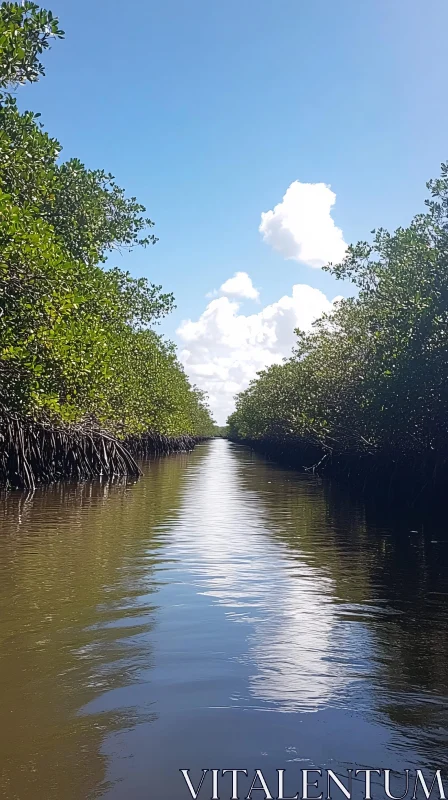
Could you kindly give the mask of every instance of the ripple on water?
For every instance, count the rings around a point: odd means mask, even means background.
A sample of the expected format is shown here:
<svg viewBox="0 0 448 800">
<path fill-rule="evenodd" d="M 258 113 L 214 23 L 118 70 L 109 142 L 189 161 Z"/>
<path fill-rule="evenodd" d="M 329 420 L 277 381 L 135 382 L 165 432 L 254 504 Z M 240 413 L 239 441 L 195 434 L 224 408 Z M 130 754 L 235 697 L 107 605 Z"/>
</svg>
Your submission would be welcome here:
<svg viewBox="0 0 448 800">
<path fill-rule="evenodd" d="M 2 694 L 0 737 L 3 757 L 3 790 L 11 797 L 77 798 L 104 795 L 113 798 L 182 796 L 178 768 L 185 766 L 259 767 L 316 764 L 344 770 L 347 764 L 380 764 L 396 768 L 440 760 L 448 742 L 448 596 L 446 535 L 433 525 L 421 532 L 404 520 L 375 521 L 343 488 L 283 469 L 238 446 L 219 440 L 199 446 L 194 453 L 165 458 L 145 466 L 145 475 L 139 483 L 67 485 L 38 490 L 32 497 L 12 494 L 3 502 L 0 543 L 0 683 Z"/>
</svg>

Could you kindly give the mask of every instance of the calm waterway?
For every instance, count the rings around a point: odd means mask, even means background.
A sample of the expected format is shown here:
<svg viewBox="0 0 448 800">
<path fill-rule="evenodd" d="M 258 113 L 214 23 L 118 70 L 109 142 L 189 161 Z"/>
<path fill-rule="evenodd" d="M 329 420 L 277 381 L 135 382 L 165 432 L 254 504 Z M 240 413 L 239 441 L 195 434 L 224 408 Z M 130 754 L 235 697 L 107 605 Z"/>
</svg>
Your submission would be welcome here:
<svg viewBox="0 0 448 800">
<path fill-rule="evenodd" d="M 187 767 L 196 786 L 203 768 L 262 770 L 267 780 L 285 767 L 285 796 L 300 789 L 300 769 L 317 766 L 345 776 L 349 767 L 393 768 L 444 767 L 448 750 L 448 535 L 443 525 L 425 527 L 411 519 L 372 521 L 360 502 L 352 501 L 344 488 L 278 467 L 244 448 L 220 439 L 198 446 L 192 454 L 167 457 L 146 465 L 143 479 L 131 485 L 64 485 L 38 490 L 32 498 L 16 492 L 3 499 L 0 508 L 0 795 L 13 800 L 82 800 L 99 796 L 112 800 L 180 800 L 191 797 L 179 769 Z M 220 800 L 231 797 L 231 775 L 220 778 Z M 211 773 L 207 775 L 198 799 L 211 797 Z M 241 798 L 246 795 L 251 781 L 241 779 Z M 396 795 L 404 791 L 397 776 Z"/>
</svg>

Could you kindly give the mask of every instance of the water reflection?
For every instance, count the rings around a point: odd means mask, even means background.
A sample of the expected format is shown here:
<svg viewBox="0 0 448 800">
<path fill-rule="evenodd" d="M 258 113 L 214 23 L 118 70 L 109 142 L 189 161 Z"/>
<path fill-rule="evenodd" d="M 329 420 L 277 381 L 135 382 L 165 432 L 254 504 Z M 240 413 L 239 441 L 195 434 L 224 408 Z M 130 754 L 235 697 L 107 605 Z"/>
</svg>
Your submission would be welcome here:
<svg viewBox="0 0 448 800">
<path fill-rule="evenodd" d="M 222 439 L 198 447 L 193 454 L 155 461 L 138 484 L 63 486 L 37 491 L 33 497 L 12 494 L 1 504 L 0 581 L 1 790 L 6 798 L 77 798 L 107 796 L 108 800 L 157 796 L 163 800 L 187 796 L 179 781 L 179 767 L 231 766 L 278 768 L 297 761 L 344 770 L 344 764 L 396 767 L 443 762 L 448 731 L 448 620 L 447 535 L 442 526 L 425 527 L 420 519 L 381 520 L 338 486 L 280 468 Z"/>
<path fill-rule="evenodd" d="M 404 743 L 397 737 L 397 747 L 406 747 L 410 742 L 422 756 L 432 762 L 444 753 L 448 739 L 448 577 L 446 567 L 448 551 L 448 533 L 444 521 L 432 518 L 430 508 L 426 519 L 400 513 L 397 519 L 381 517 L 381 509 L 367 508 L 343 486 L 329 482 L 304 484 L 302 476 L 265 462 L 254 470 L 244 469 L 244 453 L 240 452 L 239 475 L 250 493 L 257 489 L 262 495 L 267 527 L 275 539 L 280 539 L 295 558 L 299 549 L 308 564 L 317 564 L 333 580 L 333 599 L 338 631 L 332 646 L 354 667 L 357 653 L 362 680 L 350 685 L 350 700 L 342 697 L 342 702 L 384 717 L 385 722 L 392 722 L 406 737 Z M 288 518 L 288 525 L 279 524 L 279 515 Z M 273 481 L 276 492 L 263 490 Z"/>
<path fill-rule="evenodd" d="M 157 612 L 155 573 L 165 537 L 155 532 L 158 523 L 168 515 L 174 519 L 179 505 L 186 458 L 171 460 L 168 473 L 162 460 L 152 467 L 150 480 L 131 485 L 107 484 L 62 485 L 36 491 L 33 497 L 14 493 L 4 498 L 1 510 L 0 573 L 0 666 L 1 708 L 0 743 L 2 762 L 0 793 L 9 798 L 87 798 L 94 787 L 105 789 L 106 758 L 101 751 L 104 735 L 155 717 L 151 707 L 137 707 L 126 701 L 121 703 L 120 693 L 139 679 L 142 668 L 150 668 L 153 658 L 151 635 Z M 90 707 L 98 697 L 103 700 L 99 713 L 90 713 Z"/>
<path fill-rule="evenodd" d="M 222 442 L 212 449 L 200 465 L 196 480 L 188 495 L 188 514 L 180 515 L 170 548 L 175 558 L 187 566 L 199 591 L 225 607 L 228 618 L 234 622 L 250 626 L 245 651 L 238 657 L 249 669 L 249 695 L 233 701 L 243 706 L 256 702 L 267 710 L 288 711 L 312 711 L 336 701 L 340 690 L 358 676 L 364 665 L 357 653 L 359 643 L 353 635 L 348 643 L 339 623 L 333 600 L 335 585 L 331 575 L 305 558 L 298 539 L 293 552 L 271 536 L 276 531 L 282 532 L 292 521 L 287 508 L 282 505 L 275 519 L 266 518 L 265 492 L 275 494 L 277 485 L 270 489 L 259 483 L 264 467 L 256 462 L 254 488 L 250 487 L 251 470 L 245 449 L 240 462 L 235 451 Z M 297 516 L 298 524 L 306 527 L 308 535 L 312 536 L 315 522 L 322 522 L 314 510 L 314 503 L 324 504 L 321 493 L 313 493 L 314 484 L 303 482 Z M 312 509 L 318 520 L 309 517 L 308 509 Z M 363 641 L 363 659 L 368 642 Z M 354 651 L 349 658 L 347 645 Z"/>
</svg>

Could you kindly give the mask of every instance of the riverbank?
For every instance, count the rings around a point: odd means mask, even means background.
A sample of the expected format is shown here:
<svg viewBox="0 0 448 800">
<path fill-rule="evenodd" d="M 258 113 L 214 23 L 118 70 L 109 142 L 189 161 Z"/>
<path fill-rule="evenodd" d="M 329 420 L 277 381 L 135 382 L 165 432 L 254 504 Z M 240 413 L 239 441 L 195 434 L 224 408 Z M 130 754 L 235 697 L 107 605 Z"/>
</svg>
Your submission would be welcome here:
<svg viewBox="0 0 448 800">
<path fill-rule="evenodd" d="M 334 479 L 351 487 L 359 494 L 370 500 L 387 505 L 399 504 L 415 507 L 430 503 L 439 506 L 444 503 L 448 481 L 448 458 L 434 451 L 429 451 L 424 454 L 408 454 L 391 451 L 371 452 L 335 452 L 298 437 L 285 438 L 241 439 L 229 436 L 230 441 L 244 445 L 278 463 L 300 471 Z"/>
<path fill-rule="evenodd" d="M 211 437 L 189 435 L 185 434 L 173 437 L 154 432 L 150 432 L 137 436 L 132 436 L 125 439 L 124 444 L 128 451 L 136 458 L 165 455 L 177 452 L 189 452 L 193 450 L 196 444 Z"/>
<path fill-rule="evenodd" d="M 150 432 L 137 436 L 130 436 L 122 440 L 102 429 L 92 421 L 76 425 L 56 424 L 49 419 L 38 420 L 4 413 L 0 419 L 0 487 L 11 489 L 34 489 L 37 485 L 53 483 L 66 480 L 88 480 L 98 477 L 123 477 L 138 478 L 141 473 L 136 459 L 192 450 L 197 442 L 202 441 L 205 437 L 186 435 L 171 437 L 155 432 Z"/>
</svg>

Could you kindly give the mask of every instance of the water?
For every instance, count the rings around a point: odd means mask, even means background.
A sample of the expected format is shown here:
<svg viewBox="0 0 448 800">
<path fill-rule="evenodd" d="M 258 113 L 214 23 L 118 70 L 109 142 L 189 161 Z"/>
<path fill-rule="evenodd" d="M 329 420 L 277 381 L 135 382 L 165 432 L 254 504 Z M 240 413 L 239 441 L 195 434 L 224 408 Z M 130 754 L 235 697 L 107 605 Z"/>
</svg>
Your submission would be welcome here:
<svg viewBox="0 0 448 800">
<path fill-rule="evenodd" d="M 198 447 L 193 454 L 164 458 L 147 465 L 143 479 L 133 485 L 67 485 L 38 490 L 32 498 L 19 493 L 6 497 L 0 511 L 0 795 L 15 800 L 80 800 L 84 798 L 180 800 L 191 797 L 179 769 L 188 769 L 195 785 L 203 768 L 262 770 L 267 780 L 285 767 L 285 795 L 298 791 L 300 769 L 315 766 L 345 775 L 348 767 L 405 768 L 444 766 L 448 742 L 448 538 L 442 526 L 425 526 L 407 519 L 372 521 L 361 504 L 348 497 L 346 489 L 272 465 L 244 448 L 219 439 Z M 220 800 L 231 797 L 231 775 L 220 780 Z M 211 798 L 211 781 L 208 773 L 198 798 Z M 243 798 L 251 782 L 241 780 Z"/>
</svg>

